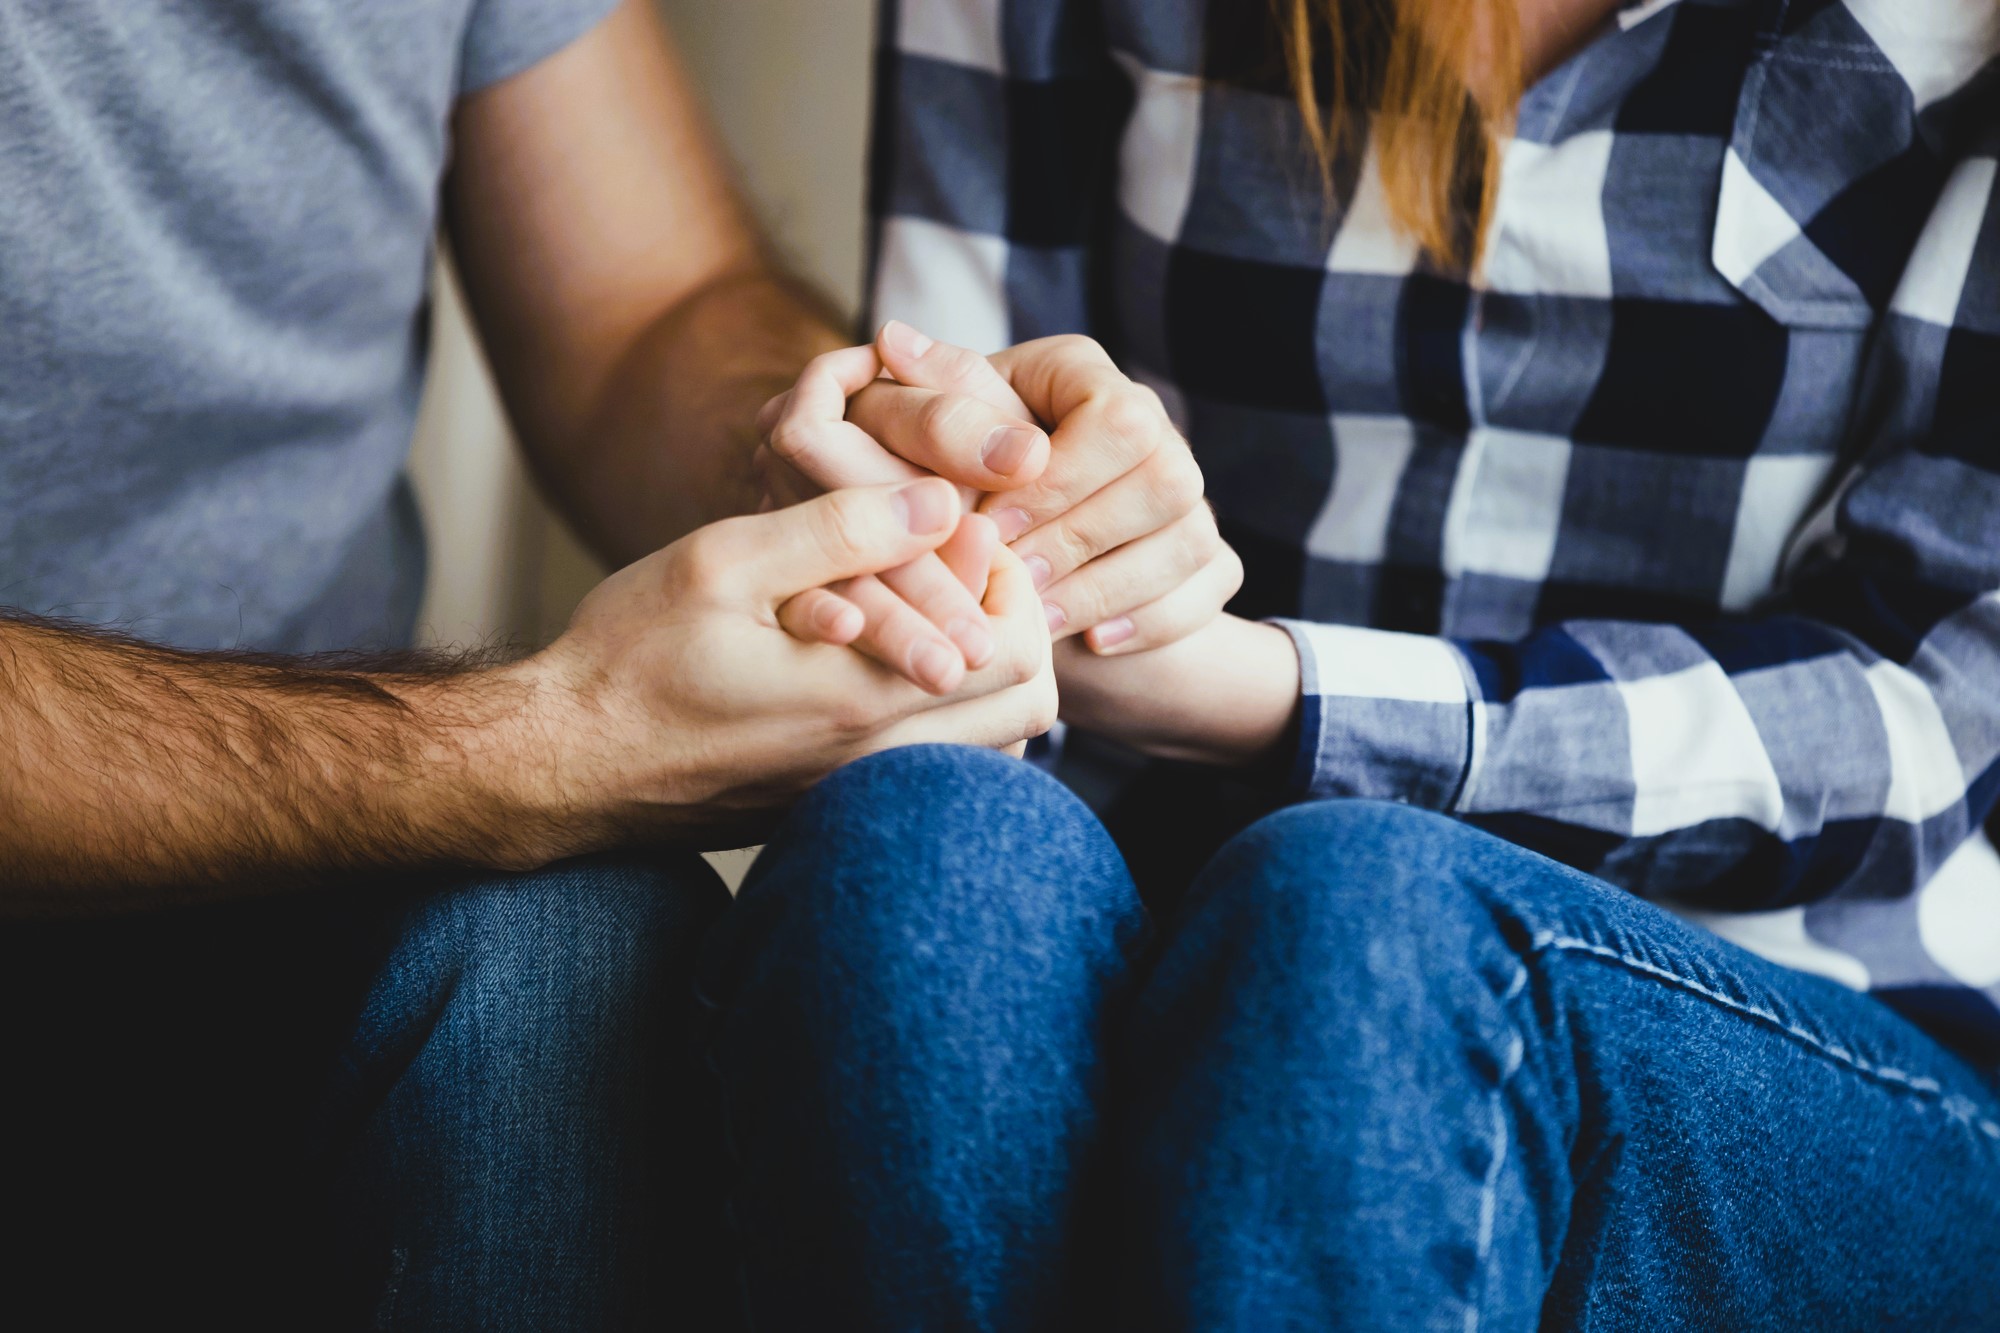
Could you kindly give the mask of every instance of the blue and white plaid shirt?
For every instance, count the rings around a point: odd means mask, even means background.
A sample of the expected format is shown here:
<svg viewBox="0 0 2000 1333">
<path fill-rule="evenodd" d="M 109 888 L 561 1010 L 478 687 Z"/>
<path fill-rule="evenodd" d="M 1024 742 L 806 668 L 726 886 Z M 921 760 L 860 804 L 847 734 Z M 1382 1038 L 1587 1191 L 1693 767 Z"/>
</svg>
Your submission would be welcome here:
<svg viewBox="0 0 2000 1333">
<path fill-rule="evenodd" d="M 1168 400 L 1204 469 L 1223 529 L 1249 570 L 1239 612 L 1286 619 L 1305 664 L 1300 793 L 1404 800 L 1452 814 L 1658 900 L 1777 961 L 1870 990 L 1982 1064 L 2000 1064 L 2000 858 L 1980 828 L 2000 792 L 2000 71 L 2000 7 L 1982 0 L 1649 0 L 1530 91 L 1521 110 L 1482 272 L 1473 281 L 1430 265 L 1390 226 L 1372 162 L 1343 162 L 1330 202 L 1305 148 L 1264 0 L 887 0 L 872 184 L 875 310 L 984 351 L 1051 332 L 1088 331 Z"/>
</svg>

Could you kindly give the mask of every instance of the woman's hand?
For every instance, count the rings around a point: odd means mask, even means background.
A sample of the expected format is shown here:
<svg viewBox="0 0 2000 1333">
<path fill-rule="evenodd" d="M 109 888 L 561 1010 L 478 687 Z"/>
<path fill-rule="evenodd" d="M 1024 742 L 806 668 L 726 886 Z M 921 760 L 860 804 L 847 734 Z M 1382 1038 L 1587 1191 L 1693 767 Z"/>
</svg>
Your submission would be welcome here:
<svg viewBox="0 0 2000 1333">
<path fill-rule="evenodd" d="M 1155 392 L 1123 375 L 1096 341 L 1072 335 L 1020 344 L 989 359 L 933 340 L 903 324 L 890 323 L 875 345 L 893 380 L 868 384 L 849 407 L 849 419 L 902 457 L 919 456 L 934 472 L 990 492 L 977 503 L 1035 577 L 1057 638 L 1083 633 L 1092 652 L 1132 654 L 1173 642 L 1211 621 L 1241 585 L 1241 561 L 1222 541 L 1204 497 L 1201 472 Z M 1047 464 L 1032 478 L 1001 488 L 973 481 L 962 434 L 955 441 L 917 428 L 923 420 L 978 420 L 973 405 L 1053 423 Z"/>
<path fill-rule="evenodd" d="M 957 688 L 967 670 L 984 668 L 994 648 L 978 610 L 999 541 L 992 520 L 970 513 L 943 548 L 893 569 L 848 581 L 835 588 L 804 593 L 783 609 L 780 623 L 804 641 L 853 646 L 925 690 L 941 696 Z M 793 389 L 766 404 L 756 423 L 763 442 L 753 458 L 765 489 L 765 510 L 800 503 L 826 488 L 882 484 L 932 475 L 925 469 L 894 455 L 845 418 L 850 399 L 882 374 L 882 364 L 871 346 L 825 354 L 810 363 Z M 1047 441 L 1038 428 L 1018 420 L 1013 428 L 1032 433 L 1036 447 L 1011 452 L 1007 477 L 1032 478 L 1047 461 Z M 977 502 L 977 491 L 964 491 L 967 507 Z M 836 601 L 852 610 L 835 612 Z"/>
<path fill-rule="evenodd" d="M 1042 592 L 1046 615 L 1058 638 L 1083 633 L 1091 651 L 1108 655 L 1141 652 L 1185 636 L 1212 620 L 1241 584 L 1241 562 L 1221 540 L 1203 496 L 1200 472 L 1155 393 L 1123 376 L 1095 342 L 1074 336 L 1039 340 L 986 359 L 891 322 L 873 346 L 823 356 L 793 390 L 765 408 L 766 448 L 759 452 L 771 503 L 786 503 L 825 485 L 859 484 L 935 472 L 964 486 L 1027 566 Z M 834 410 L 841 393 L 852 395 L 842 417 Z M 932 574 L 929 595 L 946 606 Z M 1056 423 L 1046 436 L 1037 422 Z"/>
<path fill-rule="evenodd" d="M 1198 631 L 1170 645 L 1150 651 L 1109 658 L 1083 651 L 1074 642 L 1056 645 L 1062 719 L 1155 756 L 1228 766 L 1247 765 L 1269 756 L 1291 732 L 1300 697 L 1300 663 L 1289 635 L 1279 628 L 1223 614 Z"/>
</svg>

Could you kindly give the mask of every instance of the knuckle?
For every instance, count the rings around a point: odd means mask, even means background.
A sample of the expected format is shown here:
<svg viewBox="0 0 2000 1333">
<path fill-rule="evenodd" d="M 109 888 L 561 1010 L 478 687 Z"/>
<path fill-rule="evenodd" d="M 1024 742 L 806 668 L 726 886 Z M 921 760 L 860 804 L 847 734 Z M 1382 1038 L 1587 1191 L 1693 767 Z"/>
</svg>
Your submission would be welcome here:
<svg viewBox="0 0 2000 1333">
<path fill-rule="evenodd" d="M 686 537 L 680 545 L 680 558 L 673 566 L 673 582 L 676 590 L 699 594 L 713 590 L 728 576 L 730 563 L 725 554 L 731 534 L 741 519 L 729 519 L 700 529 Z"/>
<path fill-rule="evenodd" d="M 1165 415 L 1155 403 L 1149 403 L 1144 395 L 1136 391 L 1140 386 L 1127 385 L 1106 395 L 1101 405 L 1101 422 L 1106 432 L 1130 445 L 1143 448 L 1149 454 L 1157 445 Z"/>
<path fill-rule="evenodd" d="M 767 441 L 770 451 L 779 459 L 789 463 L 795 463 L 811 454 L 817 433 L 808 423 L 789 418 L 780 420 L 772 429 Z"/>
<path fill-rule="evenodd" d="M 830 704 L 828 708 L 827 719 L 835 734 L 844 738 L 857 739 L 871 735 L 880 728 L 882 721 L 874 705 L 865 698 L 849 697 Z"/>
<path fill-rule="evenodd" d="M 848 349 L 836 349 L 831 351 L 820 353 L 809 360 L 800 378 L 804 380 L 814 378 L 824 378 L 830 381 L 836 381 L 839 377 L 839 365 L 847 354 Z"/>
<path fill-rule="evenodd" d="M 1205 494 L 1205 477 L 1191 456 L 1184 451 L 1161 454 L 1163 459 L 1156 482 L 1158 495 L 1165 506 L 1176 515 L 1192 513 L 1200 506 Z M 1213 526 L 1212 516 L 1208 526 Z"/>
<path fill-rule="evenodd" d="M 1002 679 L 1011 687 L 1025 686 L 1035 681 L 1041 673 L 1044 647 L 1038 642 L 1022 638 L 1016 641 L 1005 655 L 1002 665 Z"/>
<path fill-rule="evenodd" d="M 1058 719 L 1059 711 L 1058 698 L 1055 690 L 1053 686 L 1043 689 L 1037 689 L 1031 699 L 1023 733 L 1024 737 L 1030 739 L 1044 735 L 1053 729 Z"/>
<path fill-rule="evenodd" d="M 856 495 L 849 492 L 835 492 L 816 508 L 817 535 L 824 551 L 836 560 L 847 562 L 860 558 L 870 549 L 869 525 Z"/>
<path fill-rule="evenodd" d="M 927 363 L 935 360 L 937 370 L 943 382 L 955 385 L 963 385 L 973 382 L 982 375 L 986 366 L 985 358 L 970 349 L 952 344 L 938 343 L 926 359 Z"/>
<path fill-rule="evenodd" d="M 1068 357 L 1105 357 L 1105 350 L 1096 339 L 1084 334 L 1071 333 L 1052 336 L 1048 341 L 1052 351 Z"/>
<path fill-rule="evenodd" d="M 1240 555 L 1231 547 L 1225 544 L 1221 549 L 1220 559 L 1224 561 L 1224 575 L 1222 582 L 1225 591 L 1222 599 L 1225 603 L 1233 598 L 1242 588 L 1245 578 L 1245 569 Z"/>
<path fill-rule="evenodd" d="M 962 395 L 951 393 L 940 393 L 927 400 L 919 410 L 917 420 L 918 427 L 925 436 L 935 441 L 950 440 L 956 434 L 969 428 L 967 420 L 973 406 L 972 400 Z"/>
<path fill-rule="evenodd" d="M 1057 579 L 1084 566 L 1099 553 L 1101 548 L 1087 523 L 1066 521 L 1047 526 L 1047 535 L 1038 542 L 1039 554 L 1050 561 L 1052 572 Z"/>
</svg>

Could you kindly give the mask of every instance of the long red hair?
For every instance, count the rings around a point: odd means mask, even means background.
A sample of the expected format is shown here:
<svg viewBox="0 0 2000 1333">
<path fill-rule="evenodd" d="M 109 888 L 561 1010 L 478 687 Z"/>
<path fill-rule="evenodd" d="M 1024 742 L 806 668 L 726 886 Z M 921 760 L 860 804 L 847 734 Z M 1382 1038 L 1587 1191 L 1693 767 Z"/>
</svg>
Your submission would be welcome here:
<svg viewBox="0 0 2000 1333">
<path fill-rule="evenodd" d="M 1311 146 L 1329 183 L 1336 157 L 1356 145 L 1356 96 L 1373 103 L 1372 135 L 1391 216 L 1431 257 L 1451 265 L 1475 264 L 1499 185 L 1500 151 L 1524 85 L 1518 0 L 1271 0 L 1283 32 L 1286 63 Z"/>
</svg>

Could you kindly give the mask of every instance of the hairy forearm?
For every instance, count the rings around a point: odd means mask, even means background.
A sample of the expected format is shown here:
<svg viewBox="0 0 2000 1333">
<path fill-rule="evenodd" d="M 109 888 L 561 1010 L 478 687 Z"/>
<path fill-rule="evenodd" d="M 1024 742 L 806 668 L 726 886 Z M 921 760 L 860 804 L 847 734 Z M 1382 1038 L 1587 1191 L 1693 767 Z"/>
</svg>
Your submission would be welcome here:
<svg viewBox="0 0 2000 1333">
<path fill-rule="evenodd" d="M 524 669 L 426 667 L 414 661 L 392 670 L 179 653 L 44 622 L 0 618 L 0 913 L 62 915 L 223 899 L 325 883 L 362 872 L 426 867 L 531 865 L 547 858 L 556 841 L 554 786 L 527 758 L 553 748 L 537 741 L 539 683 Z"/>
<path fill-rule="evenodd" d="M 1299 662 L 1288 635 L 1275 627 L 1223 615 L 1207 628 L 1174 644 L 1147 652 L 1119 657 L 1098 657 L 1075 638 L 1058 645 L 1057 666 L 1064 720 L 1159 757 L 1229 766 L 1249 765 L 1269 759 L 1293 732 L 1299 705 Z"/>
<path fill-rule="evenodd" d="M 750 462 L 758 441 L 752 425 L 762 403 L 791 387 L 808 360 L 846 342 L 830 305 L 771 265 L 757 264 L 717 277 L 646 326 L 632 341 L 600 388 L 583 427 L 530 452 L 545 488 L 592 549 L 612 566 L 621 566 L 717 518 L 755 511 L 761 492 Z"/>
</svg>

